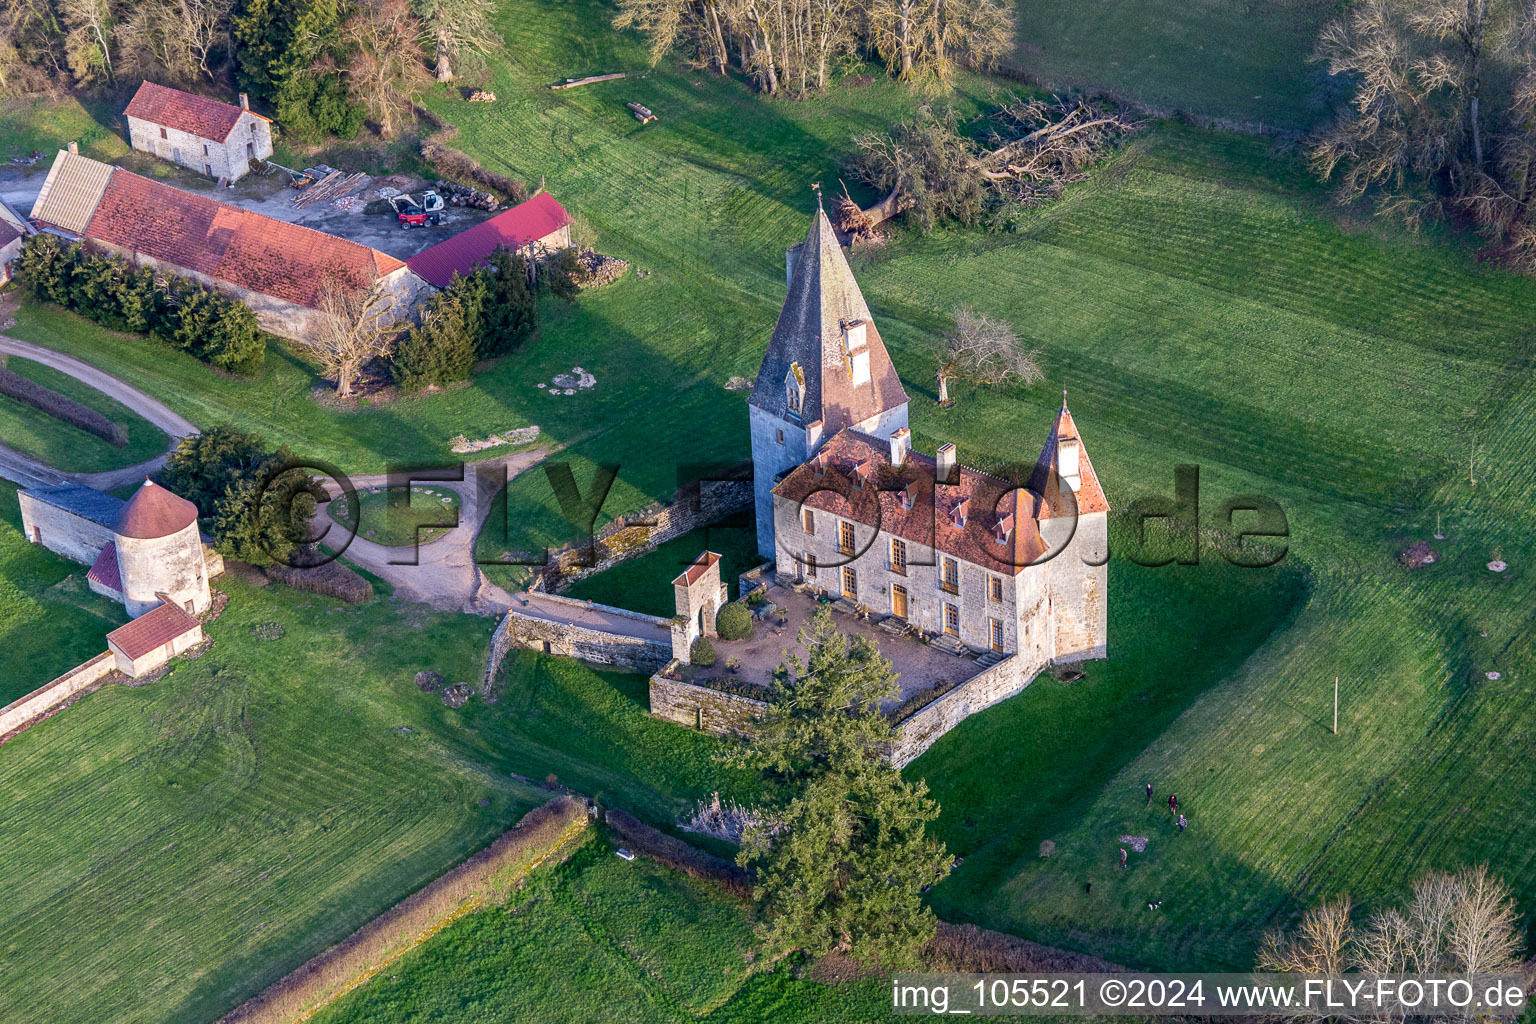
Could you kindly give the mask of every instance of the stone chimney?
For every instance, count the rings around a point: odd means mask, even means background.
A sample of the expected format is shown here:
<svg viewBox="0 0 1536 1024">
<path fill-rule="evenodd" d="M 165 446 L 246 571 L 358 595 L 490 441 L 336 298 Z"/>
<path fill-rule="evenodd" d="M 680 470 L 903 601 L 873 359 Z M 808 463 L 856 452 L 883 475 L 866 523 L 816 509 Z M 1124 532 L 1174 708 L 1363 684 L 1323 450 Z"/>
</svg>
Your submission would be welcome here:
<svg viewBox="0 0 1536 1024">
<path fill-rule="evenodd" d="M 1059 441 L 1058 452 L 1058 472 L 1061 478 L 1073 492 L 1077 492 L 1081 487 L 1080 464 L 1080 446 L 1077 438 L 1064 438 Z"/>
<path fill-rule="evenodd" d="M 69 153 L 73 155 L 78 155 L 79 153 L 78 141 L 69 141 L 67 148 Z"/>
<path fill-rule="evenodd" d="M 889 439 L 890 447 L 890 464 L 893 469 L 901 469 L 905 464 L 908 455 L 910 443 L 910 429 L 903 427 L 895 431 Z"/>
<path fill-rule="evenodd" d="M 249 98 L 247 93 L 241 92 L 239 95 L 239 105 L 244 110 L 250 110 Z"/>
<path fill-rule="evenodd" d="M 936 454 L 936 482 L 941 484 L 958 483 L 956 447 L 953 443 L 945 443 L 938 448 Z"/>
</svg>

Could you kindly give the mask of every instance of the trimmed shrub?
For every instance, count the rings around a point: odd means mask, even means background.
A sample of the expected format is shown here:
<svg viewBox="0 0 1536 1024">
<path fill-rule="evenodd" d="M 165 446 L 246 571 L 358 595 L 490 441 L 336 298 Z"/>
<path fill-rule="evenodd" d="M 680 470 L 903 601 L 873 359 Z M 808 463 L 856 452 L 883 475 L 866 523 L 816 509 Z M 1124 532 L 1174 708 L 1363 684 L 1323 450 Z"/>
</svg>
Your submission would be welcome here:
<svg viewBox="0 0 1536 1024">
<path fill-rule="evenodd" d="M 754 624 L 751 614 L 745 606 L 739 603 L 731 603 L 720 609 L 716 617 L 715 627 L 718 634 L 722 639 L 735 641 L 749 638 L 753 634 Z"/>
<path fill-rule="evenodd" d="M 367 579 L 336 561 L 332 561 L 320 566 L 311 568 L 296 568 L 283 564 L 268 565 L 265 569 L 268 578 L 285 584 L 295 589 L 318 593 L 335 598 L 349 604 L 360 604 L 373 598 L 373 588 Z"/>
<path fill-rule="evenodd" d="M 124 447 L 128 440 L 126 429 L 101 413 L 5 368 L 0 368 L 0 393 L 33 407 L 53 417 L 103 439 L 118 448 Z"/>
<path fill-rule="evenodd" d="M 716 653 L 713 645 L 708 637 L 700 636 L 693 643 L 690 649 L 690 664 L 695 667 L 704 668 L 712 667 L 716 660 Z"/>
</svg>

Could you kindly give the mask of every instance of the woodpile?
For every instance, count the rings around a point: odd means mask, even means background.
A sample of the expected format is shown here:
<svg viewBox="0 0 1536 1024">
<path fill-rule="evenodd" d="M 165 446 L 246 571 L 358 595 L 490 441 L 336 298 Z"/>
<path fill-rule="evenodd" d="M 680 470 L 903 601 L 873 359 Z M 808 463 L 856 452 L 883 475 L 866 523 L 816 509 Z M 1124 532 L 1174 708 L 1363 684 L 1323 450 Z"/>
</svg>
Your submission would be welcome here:
<svg viewBox="0 0 1536 1024">
<path fill-rule="evenodd" d="M 641 123 L 643 125 L 658 120 L 657 116 L 647 107 L 638 103 L 630 102 L 625 105 Z"/>
<path fill-rule="evenodd" d="M 501 201 L 490 193 L 452 182 L 438 181 L 434 186 L 448 205 L 472 208 L 488 211 L 495 211 L 500 207 Z"/>
<path fill-rule="evenodd" d="M 581 283 L 583 288 L 597 287 L 611 283 L 622 277 L 629 267 L 628 263 L 620 259 L 599 253 L 589 248 L 580 248 L 577 254 L 578 260 L 587 272 L 586 280 Z"/>
<path fill-rule="evenodd" d="M 564 81 L 550 86 L 551 90 L 565 90 L 599 82 L 626 78 L 628 73 L 612 73 L 578 78 L 568 78 Z"/>
<path fill-rule="evenodd" d="M 368 183 L 370 177 L 364 173 L 358 173 L 347 175 L 340 171 L 333 170 L 298 194 L 292 201 L 292 205 L 297 208 L 303 208 L 322 200 L 332 200 L 355 193 Z"/>
<path fill-rule="evenodd" d="M 494 92 L 482 90 L 475 90 L 468 98 L 468 102 L 496 102 L 496 96 Z"/>
</svg>

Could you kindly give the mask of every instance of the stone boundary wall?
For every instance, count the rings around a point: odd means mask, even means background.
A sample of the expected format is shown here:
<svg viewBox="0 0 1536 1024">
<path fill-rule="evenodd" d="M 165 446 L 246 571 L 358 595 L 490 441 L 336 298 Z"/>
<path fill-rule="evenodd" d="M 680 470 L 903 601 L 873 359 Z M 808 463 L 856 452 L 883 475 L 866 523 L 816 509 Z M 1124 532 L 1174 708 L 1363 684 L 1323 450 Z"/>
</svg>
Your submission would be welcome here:
<svg viewBox="0 0 1536 1024">
<path fill-rule="evenodd" d="M 750 721 L 759 715 L 767 706 L 766 702 L 690 683 L 670 679 L 658 674 L 651 677 L 649 689 L 650 713 L 665 720 L 716 734 L 734 733 L 750 734 Z"/>
<path fill-rule="evenodd" d="M 573 657 L 590 662 L 649 672 L 658 670 L 672 659 L 671 639 L 664 641 L 611 633 L 590 627 L 552 621 L 513 609 L 508 610 L 493 635 L 482 687 L 482 694 L 489 693 L 500 665 L 507 652 L 516 647 L 539 650 L 545 653 Z M 665 632 L 671 623 L 667 620 L 605 605 L 589 605 L 585 602 L 544 594 L 539 600 L 568 603 L 574 610 L 592 608 L 652 625 Z"/>
<path fill-rule="evenodd" d="M 649 553 L 662 544 L 753 506 L 752 480 L 749 476 L 746 480 L 708 480 L 685 488 L 672 503 L 615 519 L 597 532 L 592 545 L 572 545 L 552 554 L 547 563 L 536 570 L 535 588 L 557 594 L 581 580 L 629 559 Z M 590 556 L 592 564 L 582 564 Z"/>
<path fill-rule="evenodd" d="M 19 730 L 30 725 L 63 703 L 116 670 L 116 660 L 111 651 L 105 651 L 1 709 L 0 710 L 0 743 Z"/>
<path fill-rule="evenodd" d="M 968 717 L 1020 692 L 1047 666 L 1045 661 L 1033 661 L 1015 653 L 939 697 L 904 719 L 898 726 L 898 737 L 889 754 L 892 767 L 900 769 L 915 759 L 942 736 Z"/>
</svg>

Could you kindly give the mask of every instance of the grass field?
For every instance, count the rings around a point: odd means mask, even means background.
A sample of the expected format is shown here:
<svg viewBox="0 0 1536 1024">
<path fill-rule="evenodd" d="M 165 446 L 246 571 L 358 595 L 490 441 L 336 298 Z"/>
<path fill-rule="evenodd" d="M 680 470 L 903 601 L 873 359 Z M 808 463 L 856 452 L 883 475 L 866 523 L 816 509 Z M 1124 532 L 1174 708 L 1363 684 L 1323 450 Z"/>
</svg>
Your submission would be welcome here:
<svg viewBox="0 0 1536 1024">
<path fill-rule="evenodd" d="M 598 1024 L 611 1021 L 677 1022 L 742 1020 L 839 1021 L 886 1020 L 884 980 L 860 982 L 831 989 L 793 978 L 788 967 L 764 975 L 744 905 L 707 883 L 692 879 L 643 858 L 631 864 L 618 859 L 607 841 L 595 837 L 567 863 L 537 879 L 526 895 L 506 907 L 483 910 L 466 917 L 401 962 L 392 977 L 372 982 L 315 1019 L 315 1024 L 389 1024 L 426 1020 L 457 1024 L 545 1020 Z"/>
<path fill-rule="evenodd" d="M 755 529 L 749 512 L 744 524 L 717 525 L 698 530 L 659 545 L 653 551 L 576 582 L 565 594 L 570 597 L 612 605 L 666 618 L 672 617 L 676 610 L 672 581 L 706 549 L 721 555 L 721 579 L 727 583 L 733 600 L 737 595 L 737 577 L 763 562 L 756 552 Z"/>
<path fill-rule="evenodd" d="M 101 438 L 7 396 L 0 395 L 0 442 L 62 471 L 90 473 L 133 465 L 163 454 L 171 443 L 167 434 L 120 403 L 72 377 L 35 362 L 13 356 L 4 361 L 9 370 L 102 413 L 127 430 L 128 443 L 120 450 Z"/>
<path fill-rule="evenodd" d="M 108 162 L 118 159 L 130 152 L 122 130 L 114 127 L 113 122 L 120 119 L 121 107 L 114 110 L 112 101 L 81 100 L 69 97 L 59 98 L 27 97 L 0 99 L 0 162 L 8 163 L 12 157 L 24 157 L 39 151 L 45 155 L 33 168 L 33 173 L 46 174 L 56 151 L 65 148 L 70 141 L 79 141 L 82 154 Z"/>
<path fill-rule="evenodd" d="M 457 493 L 446 488 L 435 488 L 428 485 L 416 485 L 411 488 L 408 507 L 397 508 L 390 505 L 390 496 L 384 488 L 360 490 L 357 497 L 358 512 L 362 523 L 358 536 L 385 546 L 404 546 L 417 542 L 428 543 L 446 534 L 449 528 L 424 525 L 429 523 L 447 521 L 460 510 L 461 500 Z M 351 503 L 339 498 L 327 504 L 327 512 L 335 521 L 348 528 L 352 528 Z"/>
<path fill-rule="evenodd" d="M 0 705 L 7 704 L 106 649 L 105 634 L 128 620 L 121 606 L 89 590 L 85 581 L 86 566 L 65 559 L 24 539 L 16 485 L 0 480 L 0 653 Z"/>
<path fill-rule="evenodd" d="M 1260 3 L 1238 3 L 1233 0 L 1141 0 L 1132 7 L 1116 2 L 1073 3 L 1068 0 L 1024 0 L 1016 5 L 1018 48 L 1007 63 L 1048 87 L 1107 91 L 1168 114 L 1178 111 L 1256 127 L 1296 130 L 1316 126 L 1338 100 L 1339 89 L 1311 59 L 1322 24 L 1339 15 L 1342 5 L 1331 0 L 1270 0 Z"/>
</svg>

